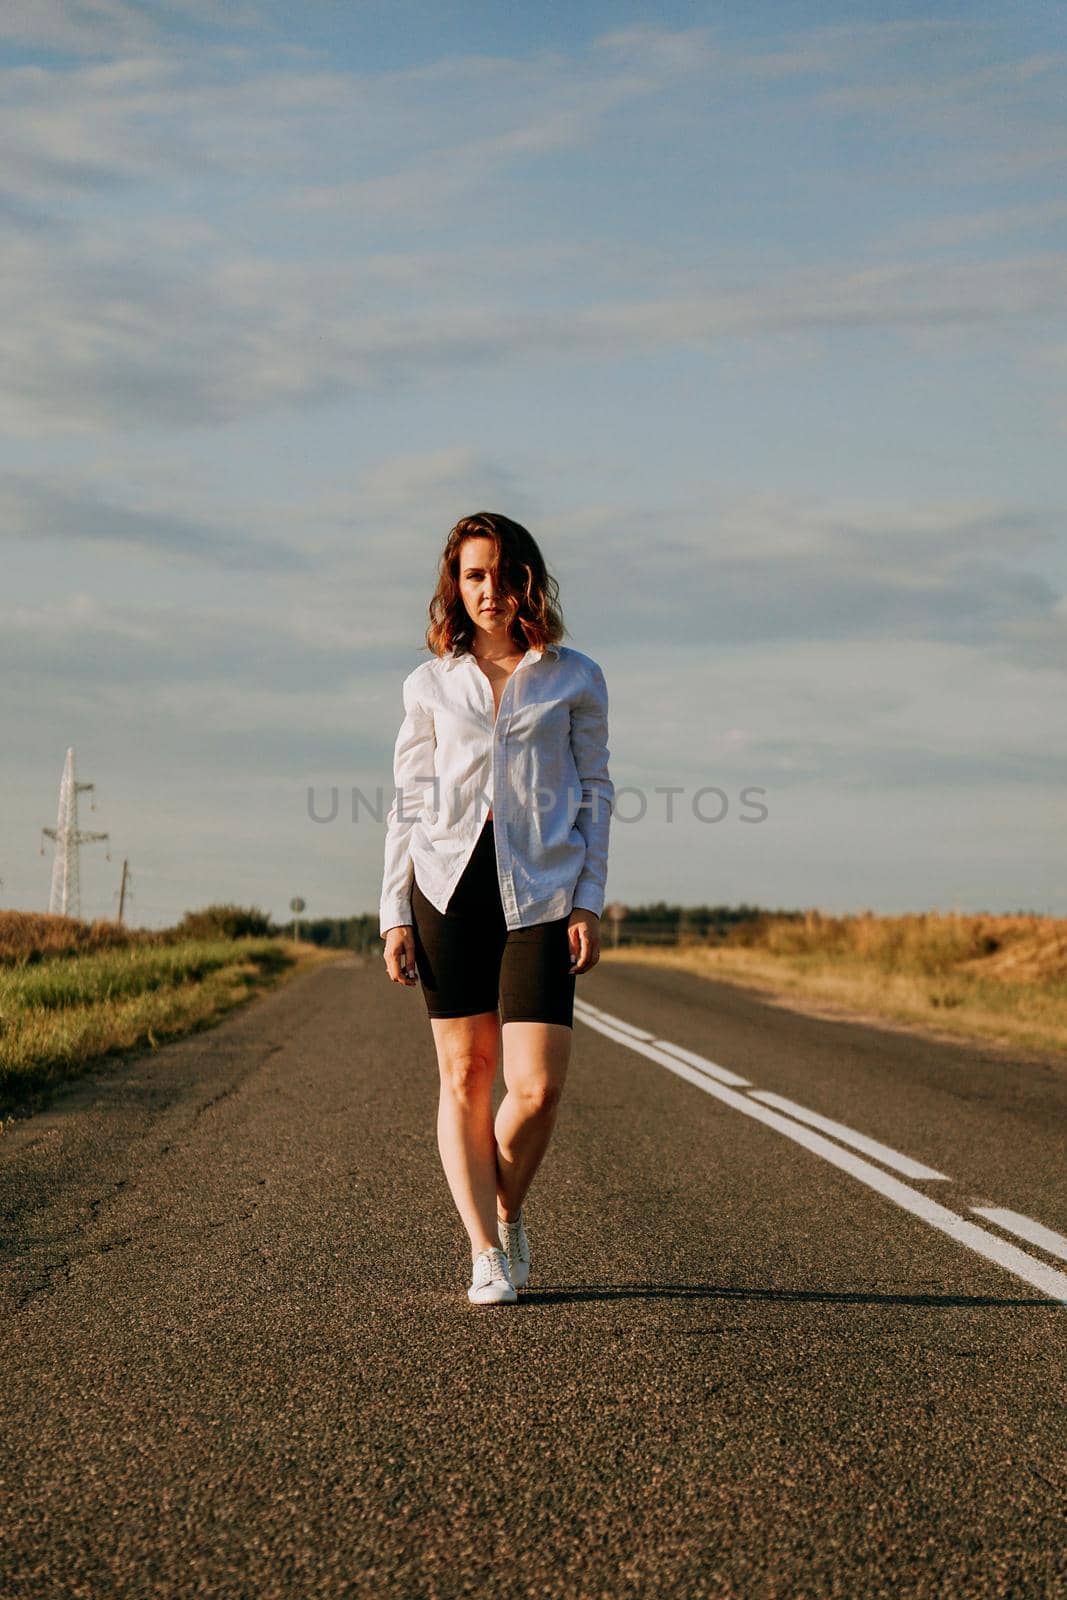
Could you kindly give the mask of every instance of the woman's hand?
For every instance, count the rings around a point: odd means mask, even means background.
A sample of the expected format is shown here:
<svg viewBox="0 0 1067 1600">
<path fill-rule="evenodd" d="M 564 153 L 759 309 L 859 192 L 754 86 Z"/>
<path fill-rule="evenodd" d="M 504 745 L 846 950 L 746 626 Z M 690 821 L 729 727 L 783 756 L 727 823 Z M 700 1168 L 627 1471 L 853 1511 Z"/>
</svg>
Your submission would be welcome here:
<svg viewBox="0 0 1067 1600">
<path fill-rule="evenodd" d="M 399 925 L 386 931 L 384 958 L 390 980 L 409 987 L 414 986 L 418 980 L 415 962 L 414 928 L 410 925 Z"/>
<path fill-rule="evenodd" d="M 596 914 L 584 909 L 575 909 L 570 913 L 567 932 L 572 962 L 569 972 L 576 975 L 590 970 L 598 961 L 600 952 L 600 919 Z"/>
</svg>

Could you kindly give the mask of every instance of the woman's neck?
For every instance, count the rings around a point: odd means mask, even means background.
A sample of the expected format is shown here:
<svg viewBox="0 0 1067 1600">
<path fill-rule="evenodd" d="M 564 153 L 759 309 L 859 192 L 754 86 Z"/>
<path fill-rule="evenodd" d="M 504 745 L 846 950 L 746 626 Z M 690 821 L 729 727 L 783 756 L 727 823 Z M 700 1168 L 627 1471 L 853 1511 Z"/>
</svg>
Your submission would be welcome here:
<svg viewBox="0 0 1067 1600">
<path fill-rule="evenodd" d="M 501 637 L 493 637 L 485 630 L 478 628 L 471 642 L 472 653 L 479 659 L 498 662 L 507 661 L 525 653 L 525 649 L 515 644 L 514 640 L 507 636 Z"/>
</svg>

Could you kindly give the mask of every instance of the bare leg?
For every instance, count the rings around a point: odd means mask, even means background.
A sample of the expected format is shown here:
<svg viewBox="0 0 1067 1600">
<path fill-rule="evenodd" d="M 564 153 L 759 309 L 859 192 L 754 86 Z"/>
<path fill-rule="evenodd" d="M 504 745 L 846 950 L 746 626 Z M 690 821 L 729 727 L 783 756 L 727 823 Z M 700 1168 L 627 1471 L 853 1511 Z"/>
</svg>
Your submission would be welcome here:
<svg viewBox="0 0 1067 1600">
<path fill-rule="evenodd" d="M 516 1021 L 503 1024 L 503 1067 L 507 1092 L 498 1109 L 495 1121 L 497 1152 L 497 1216 L 513 1221 L 518 1215 L 525 1195 L 547 1147 L 555 1121 L 569 1060 L 573 1030 L 562 1024 Z"/>
<path fill-rule="evenodd" d="M 431 1018 L 440 1074 L 440 1097 L 437 1124 L 438 1144 L 444 1171 L 457 1209 L 470 1238 L 472 1258 L 490 1246 L 499 1248 L 495 1206 L 496 1180 L 496 1153 L 492 1109 L 492 1093 L 499 1049 L 500 1027 L 498 1011 L 460 1018 Z"/>
</svg>

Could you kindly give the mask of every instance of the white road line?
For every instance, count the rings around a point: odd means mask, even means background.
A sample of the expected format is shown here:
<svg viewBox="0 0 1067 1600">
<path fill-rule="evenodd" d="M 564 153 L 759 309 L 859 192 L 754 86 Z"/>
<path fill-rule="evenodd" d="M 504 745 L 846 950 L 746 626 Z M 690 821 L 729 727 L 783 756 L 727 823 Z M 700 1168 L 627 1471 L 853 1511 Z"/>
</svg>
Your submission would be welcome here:
<svg viewBox="0 0 1067 1600">
<path fill-rule="evenodd" d="M 745 1087 L 749 1085 L 749 1080 L 720 1066 L 704 1057 L 680 1046 L 661 1039 L 655 1039 L 654 1043 L 661 1049 L 704 1072 L 718 1081 L 736 1087 Z"/>
<path fill-rule="evenodd" d="M 576 997 L 574 1003 L 575 1010 L 579 1012 L 587 1012 L 608 1022 L 618 1030 L 636 1038 L 647 1040 L 653 1040 L 655 1035 L 648 1030 L 642 1029 L 616 1018 L 587 1002 Z"/>
<path fill-rule="evenodd" d="M 972 1207 L 972 1211 L 1005 1230 L 1062 1259 L 1067 1261 L 1067 1238 L 1034 1220 L 1008 1209 L 1000 1208 Z"/>
<path fill-rule="evenodd" d="M 950 1181 L 946 1175 L 838 1122 L 806 1108 L 784 1097 L 770 1091 L 752 1090 L 749 1097 L 777 1108 L 800 1121 L 820 1129 L 843 1143 L 861 1151 L 872 1158 L 912 1179 Z"/>
<path fill-rule="evenodd" d="M 1038 1261 L 1016 1246 L 993 1235 L 825 1137 L 725 1085 L 654 1044 L 634 1037 L 603 1020 L 604 1014 L 593 1015 L 585 1007 L 575 1012 L 588 1026 L 652 1060 L 743 1114 L 772 1128 L 846 1172 L 906 1210 L 1059 1303 L 1067 1305 L 1067 1274 Z"/>
<path fill-rule="evenodd" d="M 657 1038 L 653 1033 L 628 1024 L 596 1007 L 591 1006 L 586 1002 L 575 999 L 575 1012 L 580 1016 L 584 1012 L 627 1036 L 649 1042 L 724 1083 L 737 1087 L 746 1087 L 751 1081 L 722 1067 L 703 1056 L 671 1042 Z"/>
</svg>

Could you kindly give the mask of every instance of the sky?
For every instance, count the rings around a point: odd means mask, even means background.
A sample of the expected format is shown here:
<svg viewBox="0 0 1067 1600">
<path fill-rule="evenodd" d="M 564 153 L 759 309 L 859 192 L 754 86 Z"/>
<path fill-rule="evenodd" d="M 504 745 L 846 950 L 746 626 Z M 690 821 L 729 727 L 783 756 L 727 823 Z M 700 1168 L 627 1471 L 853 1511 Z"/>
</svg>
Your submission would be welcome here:
<svg viewBox="0 0 1067 1600">
<path fill-rule="evenodd" d="M 1059 4 L 611 4 L 279 0 L 14 0 L 0 10 L 4 135 L 0 145 L 0 538 L 1 905 L 47 910 L 60 773 L 74 747 L 83 826 L 110 836 L 80 849 L 82 916 L 115 916 L 123 860 L 129 864 L 128 922 L 156 928 L 215 900 L 255 905 L 281 919 L 296 894 L 313 917 L 377 913 L 385 826 L 352 795 L 390 797 L 402 678 L 425 657 L 426 614 L 446 533 L 460 515 L 496 509 L 529 527 L 559 584 L 568 643 L 601 664 L 609 688 L 611 773 L 617 789 L 607 899 L 876 911 L 1067 911 L 1064 839 L 1067 718 L 1067 14 Z"/>
</svg>

